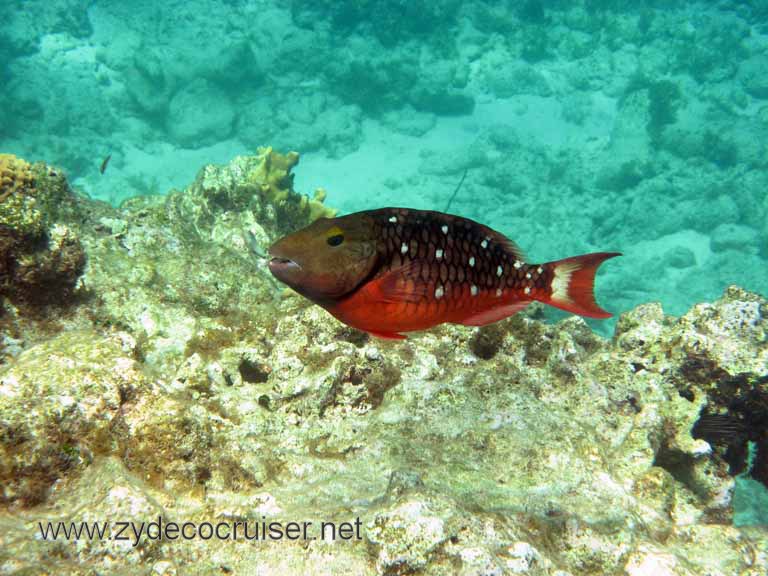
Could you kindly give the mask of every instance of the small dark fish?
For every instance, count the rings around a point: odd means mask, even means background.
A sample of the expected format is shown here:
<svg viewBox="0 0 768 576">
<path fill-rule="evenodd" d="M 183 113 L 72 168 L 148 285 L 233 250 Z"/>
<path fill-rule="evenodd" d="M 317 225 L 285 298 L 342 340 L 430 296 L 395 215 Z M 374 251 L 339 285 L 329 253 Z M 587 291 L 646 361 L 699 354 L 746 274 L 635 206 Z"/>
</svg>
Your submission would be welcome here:
<svg viewBox="0 0 768 576">
<path fill-rule="evenodd" d="M 711 444 L 724 445 L 746 441 L 748 429 L 744 422 L 737 417 L 729 414 L 702 414 L 694 425 L 691 431 L 692 438 L 703 439 Z"/>
<path fill-rule="evenodd" d="M 103 160 L 100 166 L 100 174 L 104 174 L 105 171 L 108 165 L 112 155 L 110 152 Z"/>
<path fill-rule="evenodd" d="M 587 317 L 604 318 L 612 316 L 596 304 L 593 294 L 594 275 L 601 262 L 620 254 L 606 252 L 589 254 L 541 264 L 528 264 L 519 248 L 502 234 L 472 220 L 439 212 L 397 208 L 383 208 L 330 219 L 322 218 L 305 228 L 281 239 L 269 248 L 269 269 L 275 277 L 312 301 L 322 306 L 343 323 L 382 338 L 403 339 L 401 332 L 421 330 L 446 322 L 475 326 L 482 326 L 513 315 L 535 300 Z"/>
</svg>

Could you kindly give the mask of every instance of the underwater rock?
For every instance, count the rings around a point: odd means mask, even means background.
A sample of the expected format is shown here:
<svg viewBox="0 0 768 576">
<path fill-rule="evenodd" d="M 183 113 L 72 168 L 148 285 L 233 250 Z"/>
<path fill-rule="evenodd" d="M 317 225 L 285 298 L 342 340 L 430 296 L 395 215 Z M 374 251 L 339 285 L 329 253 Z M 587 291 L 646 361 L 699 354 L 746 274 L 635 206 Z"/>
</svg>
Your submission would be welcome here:
<svg viewBox="0 0 768 576">
<path fill-rule="evenodd" d="M 485 83 L 490 91 L 499 98 L 506 98 L 523 94 L 547 97 L 552 96 L 552 90 L 544 75 L 537 71 L 535 67 L 521 63 L 517 65 L 511 65 L 489 67 L 485 72 Z"/>
<path fill-rule="evenodd" d="M 425 91 L 420 91 L 413 97 L 412 102 L 415 108 L 424 111 L 434 110 L 436 114 L 454 116 L 472 114 L 475 107 L 475 101 L 473 96 L 459 92 L 451 92 L 447 93 L 439 92 L 432 93 Z"/>
<path fill-rule="evenodd" d="M 41 562 L 63 574 L 75 563 L 91 571 L 148 569 L 169 574 L 183 566 L 201 573 L 246 573 L 257 564 L 264 572 L 313 574 L 333 570 L 364 574 L 640 574 L 650 566 L 674 575 L 767 571 L 768 558 L 756 552 L 768 548 L 768 533 L 760 528 L 737 530 L 731 526 L 735 484 L 724 447 L 691 435 L 704 410 L 722 412 L 749 389 L 729 384 L 742 373 L 748 384 L 765 374 L 768 363 L 768 301 L 734 286 L 715 302 L 699 304 L 679 318 L 667 316 L 659 304 L 646 304 L 621 315 L 613 339 L 597 337 L 580 317 L 549 325 L 523 314 L 482 329 L 445 325 L 399 342 L 379 341 L 340 324 L 323 310 L 274 285 L 248 252 L 250 243 L 262 251 L 271 240 L 331 210 L 293 190 L 291 171 L 299 156 L 265 149 L 224 166 L 206 166 L 187 190 L 162 197 L 133 198 L 118 209 L 80 199 L 80 219 L 51 211 L 29 221 L 46 231 L 61 225 L 76 232 L 89 259 L 83 279 L 90 295 L 40 326 L 3 327 L 3 345 L 13 349 L 0 362 L 0 471 L 4 497 L 0 509 L 0 571 L 32 569 Z M 43 542 L 37 534 L 36 520 L 151 522 L 159 516 L 173 522 L 300 521 L 359 522 L 360 533 L 350 540 L 236 542 L 229 540 L 156 541 L 143 538 L 136 547 L 119 541 Z M 11 306 L 10 318 L 19 325 L 28 321 Z M 759 456 L 753 472 L 764 469 Z"/>
<path fill-rule="evenodd" d="M 54 223 L 57 218 L 73 209 L 77 201 L 61 175 L 41 164 L 33 166 L 11 155 L 1 154 L 0 159 L 0 296 L 7 296 L 13 302 L 35 305 L 52 303 L 61 304 L 72 296 L 77 282 L 85 267 L 86 257 L 77 233 L 67 225 Z"/>
<path fill-rule="evenodd" d="M 647 128 L 651 123 L 651 100 L 648 88 L 642 88 L 628 93 L 621 99 L 611 136 L 610 154 L 616 157 L 618 161 L 604 169 L 618 172 L 628 172 L 626 165 L 633 165 L 641 166 L 650 159 L 651 137 Z M 614 180 L 613 185 L 607 187 L 618 190 L 622 190 L 632 187 L 642 180 L 643 176 L 639 175 L 632 178 L 632 173 L 621 176 L 617 174 L 602 179 Z"/>
<path fill-rule="evenodd" d="M 669 268 L 683 269 L 696 265 L 696 257 L 694 252 L 688 247 L 684 245 L 676 245 L 665 252 L 663 256 L 665 266 Z"/>
<path fill-rule="evenodd" d="M 322 149 L 332 158 L 338 158 L 356 151 L 363 139 L 362 128 L 363 115 L 357 106 L 341 104 L 336 98 L 332 98 L 330 105 L 303 123 L 299 123 L 289 109 L 275 118 L 270 113 L 264 118 L 258 118 L 258 126 L 266 124 L 265 131 L 270 132 L 279 127 L 273 139 L 275 147 L 289 147 L 309 152 Z M 252 132 L 257 138 L 264 130 L 259 129 Z M 303 111 L 299 116 L 305 116 L 307 111 Z M 297 105 L 301 105 L 300 100 Z"/>
<path fill-rule="evenodd" d="M 112 43 L 99 51 L 99 58 L 112 67 L 125 70 L 125 97 L 131 108 L 150 117 L 167 114 L 170 102 L 179 79 L 172 76 L 162 53 L 156 46 L 141 45 L 128 51 L 124 45 L 117 45 L 117 50 Z M 125 58 L 129 58 L 128 62 L 124 62 Z"/>
<path fill-rule="evenodd" d="M 413 87 L 409 99 L 412 106 L 417 110 L 440 115 L 467 115 L 472 113 L 475 107 L 475 99 L 472 93 L 464 90 L 467 84 L 468 68 L 466 64 L 457 64 L 453 62 L 439 59 L 421 65 L 430 70 L 430 74 L 422 76 L 418 85 Z"/>
<path fill-rule="evenodd" d="M 333 60 L 327 64 L 325 72 L 327 83 L 341 101 L 359 106 L 367 114 L 376 114 L 384 110 L 401 107 L 406 104 L 414 85 L 418 85 L 418 63 L 401 52 L 380 52 L 369 53 L 365 59 L 358 59 L 352 56 L 350 60 Z M 358 50 L 367 52 L 371 49 L 362 41 L 358 40 L 359 46 L 355 46 L 355 54 Z"/>
<path fill-rule="evenodd" d="M 409 499 L 389 509 L 378 512 L 366 527 L 366 539 L 373 545 L 377 559 L 377 567 L 380 573 L 414 572 L 425 568 L 431 556 L 438 547 L 456 534 L 456 512 L 450 502 L 428 501 Z M 450 524 L 455 525 L 452 530 Z"/>
<path fill-rule="evenodd" d="M 12 508 L 33 506 L 45 501 L 55 483 L 65 476 L 86 469 L 98 454 L 114 451 L 112 427 L 118 417 L 121 404 L 146 385 L 140 368 L 132 357 L 132 339 L 125 333 L 100 333 L 93 330 L 81 330 L 62 333 L 20 353 L 11 365 L 0 368 L 0 483 L 2 487 L 0 503 Z"/>
<path fill-rule="evenodd" d="M 25 258 L 18 263 L 10 281 L 12 288 L 9 292 L 11 296 L 32 304 L 47 303 L 58 303 L 72 294 L 78 279 L 84 270 L 86 262 L 85 253 L 76 235 L 65 226 L 55 225 L 48 233 L 46 250 L 27 254 Z"/>
<path fill-rule="evenodd" d="M 255 315 L 273 299 L 270 274 L 257 265 L 250 246 L 263 250 L 276 238 L 334 211 L 322 205 L 324 191 L 318 189 L 313 200 L 292 190 L 292 169 L 298 161 L 298 154 L 280 155 L 267 148 L 255 156 L 237 158 L 227 167 L 207 166 L 186 192 L 133 198 L 118 209 L 75 196 L 61 173 L 42 164 L 32 166 L 7 156 L 3 173 L 3 200 L 0 204 L 1 291 L 9 298 L 9 304 L 70 302 L 75 294 L 92 297 L 99 321 L 109 325 L 131 326 L 139 343 L 137 353 L 152 365 L 176 365 L 184 359 L 185 347 L 198 331 L 224 334 L 233 319 L 246 311 Z M 22 325 L 33 318 L 21 315 Z M 238 338 L 236 330 L 228 338 Z M 74 291 L 77 281 L 82 290 Z"/>
<path fill-rule="evenodd" d="M 390 48 L 415 36 L 427 37 L 440 31 L 453 20 L 460 6 L 459 0 L 436 0 L 431 1 L 417 0 L 408 3 L 394 4 L 379 0 L 367 0 L 343 5 L 327 0 L 309 2 L 305 0 L 298 0 L 290 5 L 293 19 L 303 25 L 311 22 L 314 26 L 317 20 L 327 20 L 336 33 L 343 33 L 361 27 L 367 27 L 369 21 L 378 23 L 371 30 L 382 44 Z"/>
<path fill-rule="evenodd" d="M 206 166 L 186 191 L 162 196 L 133 198 L 109 214 L 100 214 L 96 232 L 84 238 L 90 263 L 83 280 L 100 302 L 98 313 L 103 322 L 132 327 L 138 340 L 140 353 L 148 364 L 161 370 L 178 367 L 185 357 L 188 345 L 196 339 L 200 342 L 210 337 L 225 341 L 236 341 L 251 322 L 245 318 L 269 317 L 273 285 L 268 273 L 257 263 L 251 247 L 264 251 L 272 240 L 319 217 L 334 212 L 322 204 L 323 191 L 316 192 L 314 200 L 297 193 L 292 188 L 292 169 L 298 161 L 298 154 L 281 155 L 266 147 L 255 156 L 235 158 L 228 166 Z"/>
<path fill-rule="evenodd" d="M 411 136 L 422 136 L 431 130 L 436 124 L 436 119 L 435 115 L 427 112 L 419 112 L 410 107 L 406 107 L 402 110 L 385 113 L 382 117 L 382 123 L 394 131 Z"/>
<path fill-rule="evenodd" d="M 9 25 L 3 27 L 2 33 L 11 53 L 26 55 L 32 53 L 38 48 L 41 41 L 46 35 L 61 34 L 83 39 L 91 35 L 93 31 L 87 12 L 76 0 L 67 0 L 53 3 L 40 0 L 32 0 L 25 4 L 25 10 L 10 10 L 2 15 L 9 20 Z"/>
<path fill-rule="evenodd" d="M 760 239 L 758 231 L 753 228 L 742 225 L 728 223 L 730 224 L 722 224 L 713 230 L 711 240 L 711 247 L 714 252 L 721 252 L 727 250 L 740 250 L 747 253 L 751 252 L 755 253 L 758 251 Z"/>
<path fill-rule="evenodd" d="M 177 142 L 183 146 L 195 148 L 213 144 L 229 138 L 231 132 L 235 114 L 227 93 L 203 79 L 197 79 L 180 89 L 170 100 L 167 121 L 167 126 L 170 134 Z"/>
</svg>

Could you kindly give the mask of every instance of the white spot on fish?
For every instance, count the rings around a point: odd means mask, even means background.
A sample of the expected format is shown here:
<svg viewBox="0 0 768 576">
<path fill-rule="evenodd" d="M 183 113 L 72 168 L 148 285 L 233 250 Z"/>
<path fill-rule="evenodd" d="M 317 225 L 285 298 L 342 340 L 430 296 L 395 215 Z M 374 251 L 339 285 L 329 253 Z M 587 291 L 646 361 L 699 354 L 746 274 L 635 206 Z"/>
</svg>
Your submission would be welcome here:
<svg viewBox="0 0 768 576">
<path fill-rule="evenodd" d="M 496 291 L 496 296 L 499 297 L 502 295 L 502 290 L 501 288 L 497 288 Z"/>
<path fill-rule="evenodd" d="M 391 223 L 395 223 L 397 222 L 397 218 L 396 216 L 392 216 L 387 220 Z"/>
<path fill-rule="evenodd" d="M 478 290 L 477 286 L 473 284 L 472 286 L 471 284 L 471 294 L 472 296 L 476 296 L 478 292 Z"/>
<path fill-rule="evenodd" d="M 448 233 L 448 227 L 447 225 L 443 225 L 441 228 L 441 229 L 444 235 Z"/>
<path fill-rule="evenodd" d="M 438 285 L 436 289 L 435 290 L 434 295 L 436 299 L 440 299 L 444 294 L 444 290 L 442 285 Z"/>
<path fill-rule="evenodd" d="M 540 274 L 544 273 L 543 272 L 543 269 L 540 265 L 537 269 L 537 273 Z"/>
<path fill-rule="evenodd" d="M 435 253 L 435 255 L 437 259 L 441 259 L 442 258 L 444 253 L 442 249 L 437 249 Z"/>
<path fill-rule="evenodd" d="M 530 272 L 526 273 L 526 279 L 531 279 L 532 277 L 531 273 Z"/>
<path fill-rule="evenodd" d="M 404 241 L 401 246 L 401 253 L 404 254 L 408 252 L 408 246 Z"/>
<path fill-rule="evenodd" d="M 530 294 L 531 290 L 531 288 L 529 287 L 525 287 L 524 292 L 526 295 Z"/>
<path fill-rule="evenodd" d="M 488 243 L 487 239 L 485 239 L 481 242 L 481 246 L 483 249 L 487 248 L 488 244 Z"/>
<path fill-rule="evenodd" d="M 496 273 L 498 277 L 501 277 L 503 273 L 503 268 L 500 264 L 497 268 L 497 269 Z"/>
<path fill-rule="evenodd" d="M 469 258 L 469 265 L 472 267 L 474 267 L 475 263 L 475 259 L 473 255 L 472 257 Z"/>
<path fill-rule="evenodd" d="M 522 264 L 522 262 L 515 260 L 514 264 L 513 265 L 515 269 L 517 269 L 521 268 Z"/>
</svg>

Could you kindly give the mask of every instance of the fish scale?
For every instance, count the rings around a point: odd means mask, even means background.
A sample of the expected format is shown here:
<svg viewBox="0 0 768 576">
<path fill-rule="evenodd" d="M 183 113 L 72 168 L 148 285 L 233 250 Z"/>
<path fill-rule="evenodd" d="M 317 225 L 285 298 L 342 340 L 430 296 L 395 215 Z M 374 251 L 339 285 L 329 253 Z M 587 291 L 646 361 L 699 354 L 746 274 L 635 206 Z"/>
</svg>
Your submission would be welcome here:
<svg viewBox="0 0 768 576">
<path fill-rule="evenodd" d="M 380 254 L 386 263 L 380 271 L 379 277 L 409 263 L 415 259 L 429 264 L 420 266 L 419 277 L 426 282 L 432 282 L 435 289 L 439 280 L 444 292 L 444 298 L 462 303 L 471 293 L 472 284 L 486 291 L 513 289 L 523 290 L 526 286 L 538 291 L 544 290 L 548 271 L 543 267 L 541 274 L 537 270 L 542 267 L 522 264 L 518 269 L 514 269 L 515 255 L 507 253 L 500 244 L 488 236 L 486 227 L 470 221 L 438 213 L 429 219 L 412 218 L 408 210 L 383 210 L 374 216 L 378 234 L 389 241 L 382 243 Z M 404 244 L 408 246 L 408 250 L 403 256 L 401 248 Z M 495 272 L 499 265 L 503 268 L 500 276 Z M 424 299 L 429 299 L 429 293 L 419 296 Z M 480 245 L 484 239 L 487 243 L 486 248 Z M 442 226 L 448 226 L 447 233 L 442 230 Z M 481 292 L 471 298 L 483 296 Z M 530 279 L 525 274 L 532 274 Z"/>
</svg>

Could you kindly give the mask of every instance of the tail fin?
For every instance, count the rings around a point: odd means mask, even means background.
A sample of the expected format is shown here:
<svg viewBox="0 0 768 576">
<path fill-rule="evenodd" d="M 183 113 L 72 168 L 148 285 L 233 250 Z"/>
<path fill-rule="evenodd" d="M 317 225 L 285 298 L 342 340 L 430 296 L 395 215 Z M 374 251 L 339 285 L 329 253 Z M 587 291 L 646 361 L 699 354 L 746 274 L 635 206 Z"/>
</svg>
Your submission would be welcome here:
<svg viewBox="0 0 768 576">
<path fill-rule="evenodd" d="M 554 275 L 551 284 L 551 296 L 545 303 L 578 315 L 595 318 L 607 318 L 613 315 L 600 308 L 595 301 L 593 292 L 595 274 L 601 263 L 608 259 L 621 255 L 620 253 L 601 252 L 583 255 L 552 262 L 545 265 L 548 269 L 552 270 Z"/>
</svg>

